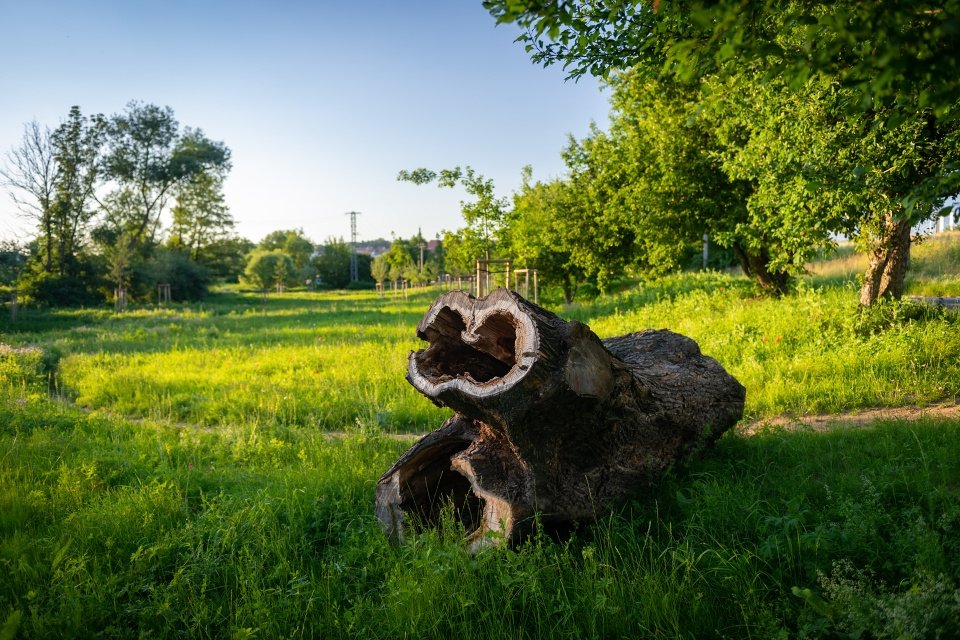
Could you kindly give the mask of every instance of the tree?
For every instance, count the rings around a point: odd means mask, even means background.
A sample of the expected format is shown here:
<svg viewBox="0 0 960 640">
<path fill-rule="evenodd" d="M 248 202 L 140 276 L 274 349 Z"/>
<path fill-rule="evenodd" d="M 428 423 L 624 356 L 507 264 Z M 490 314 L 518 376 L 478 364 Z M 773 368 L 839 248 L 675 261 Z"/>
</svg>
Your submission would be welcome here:
<svg viewBox="0 0 960 640">
<path fill-rule="evenodd" d="M 833 139 L 840 132 L 859 131 L 861 142 L 854 146 L 861 162 L 845 175 L 829 157 L 813 171 L 834 180 L 810 180 L 809 201 L 815 201 L 817 194 L 841 192 L 852 208 L 834 230 L 826 220 L 794 226 L 801 238 L 849 228 L 854 220 L 862 247 L 872 255 L 860 301 L 870 305 L 880 295 L 900 296 L 909 256 L 909 229 L 918 222 L 943 212 L 942 205 L 960 190 L 960 162 L 957 158 L 960 85 L 955 52 L 960 41 L 960 3 L 902 0 L 880 3 L 845 1 L 826 4 L 801 1 L 743 3 L 736 0 L 641 3 L 635 0 L 542 3 L 534 0 L 487 0 L 484 5 L 501 22 L 517 22 L 528 30 L 521 38 L 537 63 L 563 63 L 573 77 L 588 73 L 605 77 L 636 66 L 648 75 L 669 75 L 682 82 L 743 85 L 745 77 L 755 86 L 776 85 L 780 100 L 803 97 L 826 86 L 843 98 L 827 109 L 834 122 L 806 137 Z M 724 169 L 742 176 L 760 166 L 755 162 L 742 162 L 728 153 Z M 749 211 L 756 219 L 767 206 L 771 198 L 753 198 Z M 797 262 L 804 252 L 798 251 L 790 261 Z M 789 172 L 799 181 L 801 172 Z"/>
<path fill-rule="evenodd" d="M 573 302 L 577 283 L 584 277 L 584 270 L 574 263 L 568 231 L 580 225 L 576 217 L 577 213 L 569 183 L 559 179 L 544 183 L 531 183 L 531 169 L 526 167 L 523 174 L 523 181 L 520 191 L 513 196 L 513 208 L 506 216 L 506 238 L 510 253 L 516 265 L 536 269 L 545 280 L 560 283 L 566 304 Z"/>
<path fill-rule="evenodd" d="M 21 274 L 25 269 L 29 255 L 29 252 L 27 247 L 15 241 L 9 240 L 0 240 L 0 286 L 7 287 L 11 287 L 15 285 Z"/>
<path fill-rule="evenodd" d="M 42 128 L 35 120 L 25 125 L 20 146 L 12 149 L 8 152 L 6 165 L 0 172 L 0 176 L 13 201 L 24 214 L 35 219 L 40 229 L 40 243 L 45 271 L 51 271 L 53 267 L 54 228 L 53 207 L 55 198 L 57 166 L 49 128 Z"/>
<path fill-rule="evenodd" d="M 473 245 L 463 243 L 461 232 L 444 230 L 441 235 L 444 248 L 444 266 L 449 273 L 459 276 L 467 276 L 474 272 L 477 256 Z"/>
<path fill-rule="evenodd" d="M 715 207 L 708 214 L 704 230 L 722 246 L 732 248 L 746 274 L 756 276 L 762 287 L 785 291 L 788 277 L 802 273 L 816 251 L 831 243 L 831 233 L 850 233 L 855 225 L 849 191 L 843 188 L 843 181 L 853 170 L 851 148 L 855 141 L 854 131 L 840 114 L 845 96 L 832 80 L 811 79 L 802 86 L 791 88 L 778 81 L 745 71 L 736 77 L 706 79 L 701 90 L 705 96 L 690 106 L 699 110 L 695 125 L 712 141 L 709 155 L 728 182 L 741 185 L 739 192 L 740 206 L 731 210 L 736 215 L 726 215 Z"/>
<path fill-rule="evenodd" d="M 930 109 L 937 118 L 955 118 L 960 94 L 960 63 L 954 54 L 960 44 L 960 3 L 956 0 L 892 0 L 870 3 L 849 0 L 830 3 L 766 0 L 745 3 L 739 0 L 611 0 L 543 2 L 539 0 L 484 0 L 483 5 L 500 23 L 517 23 L 526 30 L 520 38 L 535 62 L 547 65 L 561 63 L 573 78 L 588 74 L 602 77 L 638 65 L 660 69 L 684 78 L 725 71 L 750 63 L 761 63 L 767 78 L 778 77 L 790 84 L 801 83 L 816 74 L 829 77 L 854 90 L 859 98 L 849 106 L 865 112 L 878 108 Z"/>
<path fill-rule="evenodd" d="M 856 147 L 858 165 L 848 174 L 857 214 L 856 238 L 859 249 L 868 254 L 869 260 L 860 293 L 861 306 L 869 306 L 882 297 L 900 298 L 903 293 L 905 276 L 909 265 L 912 228 L 919 222 L 943 215 L 951 208 L 945 206 L 949 198 L 960 191 L 960 172 L 950 167 L 960 167 L 960 119 L 948 121 L 935 119 L 930 111 L 923 111 L 910 118 L 899 118 L 897 123 L 889 119 L 862 125 Z"/>
<path fill-rule="evenodd" d="M 110 248 L 105 253 L 108 270 L 107 275 L 111 283 L 118 288 L 127 288 L 131 282 L 134 255 L 136 250 L 132 236 L 124 232 Z"/>
<path fill-rule="evenodd" d="M 337 289 L 341 289 L 347 287 L 351 280 L 350 268 L 353 251 L 351 246 L 342 239 L 330 237 L 324 244 L 320 254 L 313 259 L 312 263 L 315 270 L 325 285 Z"/>
<path fill-rule="evenodd" d="M 243 273 L 246 261 L 246 257 L 256 246 L 251 240 L 237 236 L 228 236 L 212 241 L 206 248 L 202 256 L 201 264 L 211 271 L 212 276 L 223 281 L 236 282 Z"/>
<path fill-rule="evenodd" d="M 8 154 L 8 163 L 0 175 L 11 190 L 11 196 L 25 214 L 35 219 L 38 226 L 38 236 L 31 246 L 34 264 L 23 272 L 22 288 L 36 301 L 69 304 L 84 304 L 92 301 L 99 274 L 93 272 L 94 262 L 81 254 L 86 236 L 86 227 L 94 212 L 87 206 L 96 181 L 102 117 L 85 118 L 78 107 L 72 107 L 67 118 L 53 132 L 33 122 L 26 126 L 22 144 Z"/>
<path fill-rule="evenodd" d="M 385 255 L 385 259 L 389 266 L 389 276 L 392 283 L 396 284 L 401 278 L 409 278 L 411 271 L 415 272 L 416 268 L 414 260 L 411 254 L 410 243 L 402 239 L 395 239 L 392 243 L 389 250 Z"/>
<path fill-rule="evenodd" d="M 99 115 L 89 119 L 81 115 L 79 107 L 73 106 L 70 111 L 68 119 L 55 130 L 51 137 L 51 142 L 57 167 L 55 197 L 53 209 L 57 261 L 56 272 L 62 276 L 71 271 L 86 235 L 87 227 L 95 212 L 88 205 L 93 201 L 99 175 L 100 150 L 103 138 L 104 120 Z"/>
<path fill-rule="evenodd" d="M 173 248 L 185 251 L 194 261 L 203 262 L 206 257 L 206 250 L 217 240 L 227 237 L 234 226 L 234 221 L 225 202 L 222 190 L 224 175 L 219 170 L 205 169 L 177 184 L 174 190 L 176 203 L 172 209 L 172 222 L 169 245 Z"/>
<path fill-rule="evenodd" d="M 296 230 L 280 230 L 274 231 L 264 237 L 259 244 L 260 248 L 271 250 L 280 249 L 287 253 L 293 261 L 298 277 L 304 278 L 310 277 L 312 267 L 311 262 L 315 249 L 314 243 L 307 237 L 302 229 Z"/>
<path fill-rule="evenodd" d="M 381 294 L 382 296 L 383 284 L 389 276 L 390 268 L 386 254 L 381 254 L 374 258 L 371 265 L 371 274 L 376 283 L 380 286 Z"/>
<path fill-rule="evenodd" d="M 278 249 L 269 250 L 261 249 L 256 249 L 249 254 L 246 266 L 244 270 L 244 280 L 251 285 L 265 291 L 280 284 L 287 286 L 295 285 L 295 267 L 293 261 L 288 254 Z"/>
<path fill-rule="evenodd" d="M 472 259 L 483 257 L 490 257 L 494 249 L 509 203 L 507 199 L 496 196 L 493 181 L 484 177 L 469 166 L 462 168 L 458 166 L 451 169 L 443 169 L 439 173 L 423 168 L 401 171 L 398 176 L 398 180 L 411 182 L 419 185 L 428 184 L 436 180 L 438 186 L 446 188 L 462 187 L 469 195 L 475 198 L 473 202 L 461 201 L 461 213 L 467 226 L 458 231 L 458 249 L 466 254 L 472 254 Z"/>
<path fill-rule="evenodd" d="M 146 253 L 154 245 L 161 221 L 161 215 L 176 185 L 206 171 L 229 169 L 230 152 L 223 143 L 209 140 L 200 130 L 188 128 L 181 133 L 171 108 L 131 101 L 125 113 L 113 116 L 109 121 L 106 134 L 106 151 L 103 165 L 105 177 L 116 186 L 109 196 L 99 200 L 115 230 L 123 229 L 130 233 L 137 248 Z"/>
</svg>

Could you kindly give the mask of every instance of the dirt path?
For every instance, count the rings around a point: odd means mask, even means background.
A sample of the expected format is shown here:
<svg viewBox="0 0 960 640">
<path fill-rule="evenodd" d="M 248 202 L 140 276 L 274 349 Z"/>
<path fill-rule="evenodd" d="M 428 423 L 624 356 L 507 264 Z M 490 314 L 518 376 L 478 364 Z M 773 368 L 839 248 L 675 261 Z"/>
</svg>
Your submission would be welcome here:
<svg viewBox="0 0 960 640">
<path fill-rule="evenodd" d="M 824 430 L 840 427 L 861 427 L 866 426 L 877 420 L 915 420 L 923 418 L 937 418 L 960 419 L 960 404 L 953 402 L 922 406 L 910 406 L 887 408 L 867 409 L 836 414 L 805 415 L 796 417 L 782 416 L 760 419 L 738 425 L 737 431 L 744 435 L 752 435 L 767 427 L 781 427 L 790 428 L 811 427 L 815 430 Z"/>
</svg>

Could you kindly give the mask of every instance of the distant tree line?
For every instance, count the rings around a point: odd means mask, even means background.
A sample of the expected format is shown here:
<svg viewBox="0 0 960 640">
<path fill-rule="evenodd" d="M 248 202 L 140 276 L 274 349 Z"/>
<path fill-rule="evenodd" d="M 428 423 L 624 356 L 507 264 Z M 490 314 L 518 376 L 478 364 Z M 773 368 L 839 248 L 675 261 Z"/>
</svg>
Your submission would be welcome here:
<svg viewBox="0 0 960 640">
<path fill-rule="evenodd" d="M 377 283 L 395 288 L 403 281 L 413 284 L 424 284 L 434 281 L 446 271 L 443 244 L 439 242 L 431 244 L 419 233 L 408 239 L 394 237 L 387 251 L 375 256 L 364 253 L 357 253 L 358 279 L 352 282 L 350 278 L 350 264 L 354 248 L 341 238 L 330 237 L 322 244 L 316 245 L 307 237 L 302 229 L 272 231 L 247 255 L 242 280 L 246 285 L 264 291 L 298 287 L 321 289 L 353 289 L 372 288 Z"/>
<path fill-rule="evenodd" d="M 35 231 L 28 242 L 0 241 L 0 287 L 16 288 L 23 299 L 60 306 L 104 303 L 123 287 L 129 300 L 149 301 L 157 298 L 159 284 L 169 284 L 173 300 L 192 300 L 204 296 L 212 282 L 238 282 L 264 291 L 296 287 L 327 288 L 372 288 L 375 283 L 430 282 L 446 271 L 443 244 L 430 243 L 419 233 L 409 239 L 393 238 L 386 253 L 376 257 L 358 253 L 358 281 L 351 282 L 350 266 L 353 249 L 344 239 L 331 237 L 318 246 L 301 229 L 273 231 L 256 244 L 233 233 L 235 224 L 224 199 L 223 184 L 231 167 L 229 150 L 224 143 L 210 140 L 198 129 L 180 126 L 171 109 L 132 101 L 120 114 L 84 116 L 77 106 L 53 130 L 34 121 L 25 125 L 21 143 L 9 151 L 0 169 L 0 181 Z"/>
</svg>

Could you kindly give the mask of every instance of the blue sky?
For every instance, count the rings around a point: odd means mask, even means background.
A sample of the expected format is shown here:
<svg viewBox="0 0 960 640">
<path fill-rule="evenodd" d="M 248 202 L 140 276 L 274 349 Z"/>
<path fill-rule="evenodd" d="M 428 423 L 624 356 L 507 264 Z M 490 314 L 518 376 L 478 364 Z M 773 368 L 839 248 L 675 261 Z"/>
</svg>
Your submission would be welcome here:
<svg viewBox="0 0 960 640">
<path fill-rule="evenodd" d="M 119 113 L 131 99 L 172 107 L 181 125 L 201 128 L 210 138 L 224 141 L 233 151 L 233 169 L 224 190 L 239 233 L 255 241 L 273 229 L 302 227 L 313 240 L 349 235 L 348 211 L 357 209 L 360 238 L 410 236 L 420 228 L 427 237 L 460 226 L 459 207 L 463 192 L 396 182 L 398 170 L 423 166 L 436 169 L 468 164 L 495 181 L 498 191 L 507 196 L 519 187 L 521 167 L 532 164 L 535 178 L 544 179 L 564 172 L 559 154 L 569 134 L 584 136 L 592 119 L 603 125 L 608 111 L 607 97 L 595 80 L 565 81 L 562 69 L 536 67 L 514 39 L 519 32 L 511 25 L 497 26 L 478 0 L 299 2 L 88 0 L 0 0 L 0 155 L 19 143 L 25 123 L 34 120 L 54 128 L 75 103 L 86 113 Z M 0 194 L 0 237 L 24 237 L 33 232 L 4 194 Z"/>
</svg>

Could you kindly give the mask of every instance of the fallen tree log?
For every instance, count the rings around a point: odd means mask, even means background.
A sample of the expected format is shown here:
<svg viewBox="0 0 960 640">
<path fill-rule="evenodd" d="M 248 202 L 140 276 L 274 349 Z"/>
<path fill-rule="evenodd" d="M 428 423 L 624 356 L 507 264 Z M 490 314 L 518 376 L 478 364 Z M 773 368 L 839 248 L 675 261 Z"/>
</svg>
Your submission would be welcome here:
<svg viewBox="0 0 960 640">
<path fill-rule="evenodd" d="M 532 531 L 535 518 L 550 528 L 596 517 L 604 505 L 635 492 L 670 464 L 708 446 L 742 417 L 745 389 L 713 359 L 702 355 L 694 340 L 666 330 L 638 332 L 602 341 L 583 323 L 568 322 L 503 288 L 480 300 L 458 290 L 443 295 L 431 306 L 416 330 L 428 346 L 410 354 L 406 379 L 430 400 L 457 412 L 438 429 L 422 438 L 378 480 L 375 512 L 389 537 L 398 541 L 410 527 L 436 526 L 446 504 L 468 533 L 470 548 L 499 543 L 516 544 Z"/>
</svg>

